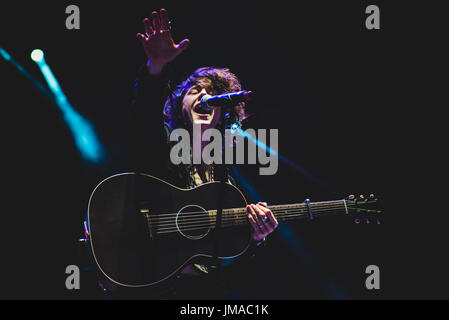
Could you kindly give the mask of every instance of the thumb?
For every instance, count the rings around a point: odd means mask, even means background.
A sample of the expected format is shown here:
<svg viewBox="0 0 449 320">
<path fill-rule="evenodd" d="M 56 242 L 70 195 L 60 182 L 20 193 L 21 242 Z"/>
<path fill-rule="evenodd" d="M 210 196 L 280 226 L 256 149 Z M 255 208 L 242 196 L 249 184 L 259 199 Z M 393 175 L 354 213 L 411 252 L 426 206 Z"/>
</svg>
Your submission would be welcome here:
<svg viewBox="0 0 449 320">
<path fill-rule="evenodd" d="M 179 51 L 181 52 L 185 50 L 190 44 L 190 40 L 189 39 L 185 39 L 183 40 L 177 45 L 177 49 L 181 50 Z"/>
<path fill-rule="evenodd" d="M 143 44 L 145 39 L 145 36 L 139 33 L 137 33 L 136 36 L 139 41 Z"/>
</svg>

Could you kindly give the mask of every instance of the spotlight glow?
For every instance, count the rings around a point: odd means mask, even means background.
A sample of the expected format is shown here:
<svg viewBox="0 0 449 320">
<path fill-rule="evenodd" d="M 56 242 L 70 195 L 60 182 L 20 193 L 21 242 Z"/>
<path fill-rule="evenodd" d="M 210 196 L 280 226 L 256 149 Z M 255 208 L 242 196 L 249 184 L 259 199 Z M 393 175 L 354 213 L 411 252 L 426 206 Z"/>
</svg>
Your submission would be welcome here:
<svg viewBox="0 0 449 320">
<path fill-rule="evenodd" d="M 31 59 L 36 62 L 41 62 L 43 59 L 44 55 L 43 51 L 39 49 L 36 49 L 31 52 Z"/>
<path fill-rule="evenodd" d="M 2 48 L 0 46 L 0 54 L 6 61 L 10 61 L 11 60 L 11 56 Z"/>
<path fill-rule="evenodd" d="M 31 53 L 32 60 L 36 62 L 42 73 L 50 89 L 54 96 L 54 101 L 60 109 L 63 115 L 64 119 L 71 131 L 74 138 L 75 143 L 83 158 L 84 159 L 90 162 L 99 163 L 104 159 L 105 152 L 96 134 L 92 124 L 75 110 L 65 95 L 55 76 L 46 62 L 42 50 L 36 49 Z"/>
</svg>

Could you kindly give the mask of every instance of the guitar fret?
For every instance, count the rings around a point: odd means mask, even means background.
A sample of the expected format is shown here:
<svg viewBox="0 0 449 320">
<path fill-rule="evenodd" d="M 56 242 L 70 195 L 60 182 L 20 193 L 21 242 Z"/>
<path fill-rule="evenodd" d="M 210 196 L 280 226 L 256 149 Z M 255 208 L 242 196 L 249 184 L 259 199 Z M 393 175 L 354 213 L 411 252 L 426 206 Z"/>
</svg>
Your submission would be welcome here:
<svg viewBox="0 0 449 320">
<path fill-rule="evenodd" d="M 308 219 L 309 213 L 307 203 L 300 203 L 296 204 L 276 205 L 268 206 L 268 207 L 273 213 L 277 220 L 283 221 L 301 219 Z M 335 201 L 313 202 L 310 203 L 314 216 L 327 215 L 341 213 L 347 213 L 346 204 L 344 200 L 337 200 Z M 246 207 L 244 208 L 233 208 L 223 209 L 223 214 L 222 219 L 226 221 L 226 226 L 247 224 L 249 222 L 246 218 Z M 215 228 L 216 222 L 217 210 L 209 210 L 207 211 L 210 228 Z M 141 210 L 142 214 L 149 220 L 150 216 L 146 210 Z"/>
<path fill-rule="evenodd" d="M 222 214 L 223 214 L 222 219 L 226 219 L 227 223 L 227 225 L 232 225 L 245 224 L 247 223 L 246 219 L 242 219 L 242 214 L 246 212 L 246 208 L 232 208 L 228 209 L 223 209 Z M 209 210 L 208 212 L 210 221 L 211 223 L 211 228 L 214 228 L 216 222 L 217 210 Z"/>
<path fill-rule="evenodd" d="M 337 200 L 335 201 L 314 202 L 306 203 L 295 204 L 281 205 L 275 205 L 269 207 L 278 220 L 288 220 L 301 218 L 304 219 L 308 218 L 310 213 L 308 205 L 309 204 L 314 216 L 333 214 L 336 214 L 342 212 L 346 213 L 347 212 L 344 200 Z"/>
</svg>

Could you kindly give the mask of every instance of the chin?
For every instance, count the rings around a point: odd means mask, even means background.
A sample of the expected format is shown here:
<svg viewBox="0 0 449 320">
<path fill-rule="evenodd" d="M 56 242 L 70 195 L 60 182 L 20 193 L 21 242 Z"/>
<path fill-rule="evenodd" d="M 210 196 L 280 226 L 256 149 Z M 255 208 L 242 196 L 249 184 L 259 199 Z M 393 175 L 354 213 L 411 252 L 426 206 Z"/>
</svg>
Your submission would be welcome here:
<svg viewBox="0 0 449 320">
<path fill-rule="evenodd" d="M 208 120 L 202 119 L 193 119 L 193 124 L 210 125 L 212 123 L 211 119 L 206 119 Z"/>
<path fill-rule="evenodd" d="M 193 124 L 204 125 L 210 125 L 214 122 L 214 118 L 213 113 L 210 115 L 204 115 L 192 113 L 192 122 Z"/>
</svg>

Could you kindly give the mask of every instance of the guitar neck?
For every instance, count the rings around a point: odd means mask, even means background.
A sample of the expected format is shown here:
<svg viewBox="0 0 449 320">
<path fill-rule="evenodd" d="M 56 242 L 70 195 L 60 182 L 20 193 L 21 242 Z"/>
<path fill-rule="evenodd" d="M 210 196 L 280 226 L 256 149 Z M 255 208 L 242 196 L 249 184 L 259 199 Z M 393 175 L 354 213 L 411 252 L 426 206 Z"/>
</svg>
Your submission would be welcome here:
<svg viewBox="0 0 449 320">
<path fill-rule="evenodd" d="M 334 215 L 347 214 L 348 212 L 347 204 L 345 200 L 334 200 L 336 201 L 313 202 L 294 204 L 268 206 L 278 221 L 285 221 L 307 219 L 313 219 L 317 217 Z M 248 223 L 246 216 L 246 208 L 234 208 L 232 209 L 224 209 L 222 219 L 226 221 L 226 225 L 239 225 Z M 211 221 L 215 221 L 217 210 L 210 210 L 209 214 Z"/>
<path fill-rule="evenodd" d="M 338 200 L 334 201 L 314 202 L 296 204 L 282 205 L 275 205 L 267 207 L 273 212 L 277 220 L 282 221 L 294 220 L 301 219 L 313 219 L 317 217 L 334 215 L 347 214 L 348 212 L 347 206 L 345 200 Z"/>
</svg>

